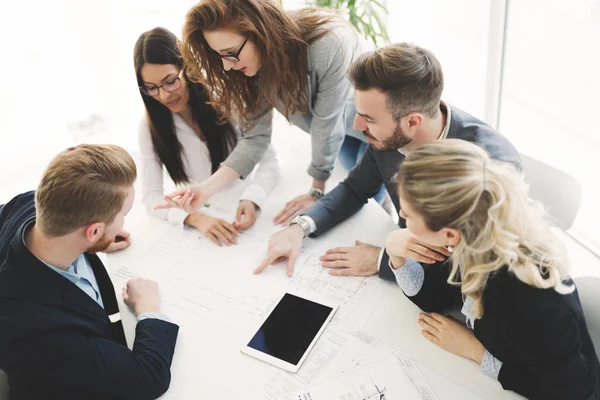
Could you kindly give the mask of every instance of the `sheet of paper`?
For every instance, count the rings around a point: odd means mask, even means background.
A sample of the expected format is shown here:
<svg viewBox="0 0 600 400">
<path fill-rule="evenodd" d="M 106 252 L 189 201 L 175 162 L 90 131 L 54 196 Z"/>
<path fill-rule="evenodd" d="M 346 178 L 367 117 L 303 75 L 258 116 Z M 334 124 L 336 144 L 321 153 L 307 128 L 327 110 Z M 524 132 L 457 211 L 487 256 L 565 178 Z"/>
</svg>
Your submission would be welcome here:
<svg viewBox="0 0 600 400">
<path fill-rule="evenodd" d="M 322 267 L 319 258 L 321 254 L 313 251 L 307 245 L 297 260 L 294 275 L 289 285 L 291 289 L 307 295 L 317 294 L 337 303 L 339 307 L 333 320 L 342 320 L 347 324 L 362 328 L 366 325 L 367 321 L 381 297 L 382 292 L 378 290 L 381 280 L 375 276 L 365 277 L 343 276 L 331 276 L 326 269 Z"/>
<path fill-rule="evenodd" d="M 337 378 L 320 383 L 298 393 L 297 400 L 391 400 L 395 399 L 412 400 L 433 400 L 437 399 L 412 361 L 401 349 Z"/>
<path fill-rule="evenodd" d="M 256 379 L 247 385 L 228 389 L 231 398 L 293 400 L 296 392 L 312 383 L 372 360 L 392 350 L 363 331 L 381 296 L 380 281 L 377 277 L 332 277 L 320 264 L 318 258 L 323 253 L 308 240 L 297 261 L 294 276 L 290 279 L 281 265 L 270 266 L 261 275 L 254 275 L 253 271 L 265 255 L 267 244 L 265 238 L 267 227 L 258 226 L 256 232 L 246 232 L 240 236 L 237 246 L 219 248 L 195 230 L 172 226 L 166 222 L 141 216 L 131 231 L 135 247 L 109 256 L 111 275 L 118 293 L 128 280 L 139 276 L 159 281 L 163 312 L 180 325 L 180 342 L 185 344 L 185 352 L 176 351 L 177 364 L 192 365 L 194 357 L 212 357 L 221 365 L 223 354 L 229 357 L 227 365 L 222 364 L 223 378 L 239 374 L 248 363 L 249 356 L 241 354 L 239 350 L 258 327 L 283 292 L 292 291 L 333 301 L 339 305 L 334 318 L 312 350 L 297 374 L 290 374 L 267 364 L 252 369 Z M 218 392 L 225 382 L 217 381 L 198 386 L 177 379 L 170 393 L 208 396 Z M 134 338 L 135 318 L 122 303 L 121 308 L 129 345 Z M 189 379 L 201 371 L 177 371 Z"/>
<path fill-rule="evenodd" d="M 298 392 L 312 383 L 339 375 L 340 371 L 347 371 L 365 362 L 370 362 L 390 352 L 391 348 L 385 344 L 380 342 L 359 330 L 354 330 L 342 322 L 331 322 L 296 375 L 272 367 L 245 392 L 239 399 L 243 400 L 250 399 L 273 400 L 296 400 Z"/>
</svg>

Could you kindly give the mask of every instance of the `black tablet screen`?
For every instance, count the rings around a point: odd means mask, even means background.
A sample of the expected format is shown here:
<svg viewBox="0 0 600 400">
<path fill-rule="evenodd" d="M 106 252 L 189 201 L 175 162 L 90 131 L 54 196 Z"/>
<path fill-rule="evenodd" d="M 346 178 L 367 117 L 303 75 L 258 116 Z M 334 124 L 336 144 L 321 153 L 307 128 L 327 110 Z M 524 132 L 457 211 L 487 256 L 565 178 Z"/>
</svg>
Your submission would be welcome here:
<svg viewBox="0 0 600 400">
<path fill-rule="evenodd" d="M 250 341 L 247 346 L 294 365 L 297 365 L 326 320 L 331 312 L 332 308 L 286 293 Z"/>
</svg>

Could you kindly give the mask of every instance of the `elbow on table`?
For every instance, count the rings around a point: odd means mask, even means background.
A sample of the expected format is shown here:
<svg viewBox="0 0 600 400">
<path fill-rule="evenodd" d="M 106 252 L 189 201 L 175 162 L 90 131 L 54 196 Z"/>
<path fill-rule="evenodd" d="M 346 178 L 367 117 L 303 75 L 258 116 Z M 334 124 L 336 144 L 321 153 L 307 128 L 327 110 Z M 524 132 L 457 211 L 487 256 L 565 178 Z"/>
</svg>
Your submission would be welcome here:
<svg viewBox="0 0 600 400">
<path fill-rule="evenodd" d="M 146 378 L 139 381 L 135 390 L 135 400 L 154 400 L 166 393 L 170 386 L 171 380 L 171 375 L 170 370 L 167 366 L 166 370 L 160 371 L 160 373 Z"/>
</svg>

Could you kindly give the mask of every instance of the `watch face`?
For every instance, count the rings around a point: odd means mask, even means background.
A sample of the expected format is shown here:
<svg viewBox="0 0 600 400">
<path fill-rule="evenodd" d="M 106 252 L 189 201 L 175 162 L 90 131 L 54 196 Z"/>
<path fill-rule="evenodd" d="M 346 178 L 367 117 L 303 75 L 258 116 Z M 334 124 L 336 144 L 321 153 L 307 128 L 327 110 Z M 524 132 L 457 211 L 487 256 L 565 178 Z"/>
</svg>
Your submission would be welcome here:
<svg viewBox="0 0 600 400">
<path fill-rule="evenodd" d="M 320 189 L 316 188 L 312 188 L 309 193 L 311 197 L 312 197 L 317 200 L 322 197 L 323 197 L 324 194 L 323 193 Z"/>
</svg>

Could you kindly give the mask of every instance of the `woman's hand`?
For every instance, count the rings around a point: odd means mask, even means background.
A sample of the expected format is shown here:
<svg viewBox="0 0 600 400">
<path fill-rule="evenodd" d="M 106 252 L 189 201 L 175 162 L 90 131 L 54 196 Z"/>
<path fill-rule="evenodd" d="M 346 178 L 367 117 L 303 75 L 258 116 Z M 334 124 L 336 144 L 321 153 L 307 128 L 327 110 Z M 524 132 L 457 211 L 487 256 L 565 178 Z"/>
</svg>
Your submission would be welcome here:
<svg viewBox="0 0 600 400">
<path fill-rule="evenodd" d="M 239 203 L 236 214 L 236 219 L 233 223 L 234 227 L 239 230 L 246 230 L 253 226 L 256 221 L 257 217 L 258 206 L 253 202 L 249 200 L 243 200 Z"/>
<path fill-rule="evenodd" d="M 388 254 L 393 257 L 392 261 L 395 268 L 399 268 L 403 265 L 406 258 L 410 258 L 423 263 L 432 264 L 438 261 L 443 261 L 452 254 L 444 247 L 433 246 L 420 241 L 407 229 L 398 229 L 388 234 L 386 241 L 386 250 Z"/>
<path fill-rule="evenodd" d="M 180 208 L 189 213 L 193 213 L 202 207 L 206 202 L 210 196 L 203 192 L 201 187 L 199 185 L 181 189 L 164 196 L 165 203 L 159 204 L 153 208 L 156 209 Z"/>
<path fill-rule="evenodd" d="M 278 225 L 281 224 L 285 225 L 289 223 L 293 218 L 312 206 L 316 202 L 314 198 L 309 194 L 304 194 L 296 197 L 287 203 L 282 211 L 274 218 L 273 222 Z"/>
<path fill-rule="evenodd" d="M 220 247 L 224 244 L 228 246 L 233 244 L 237 244 L 236 236 L 239 236 L 239 231 L 231 224 L 222 219 L 215 218 L 199 213 L 192 213 L 185 219 L 184 223 L 197 229 L 205 235 L 208 238 Z"/>
<path fill-rule="evenodd" d="M 475 336 L 472 330 L 454 320 L 437 313 L 432 313 L 428 315 L 424 313 L 420 313 L 418 323 L 423 329 L 421 332 L 423 336 L 433 343 L 445 350 L 457 355 L 470 359 L 481 365 L 483 358 L 485 352 L 485 348 Z"/>
<path fill-rule="evenodd" d="M 157 209 L 180 208 L 184 210 L 188 213 L 192 213 L 200 209 L 210 198 L 240 177 L 240 174 L 228 166 L 223 166 L 207 179 L 195 185 L 175 191 L 164 197 L 165 203 L 153 207 Z"/>
</svg>

